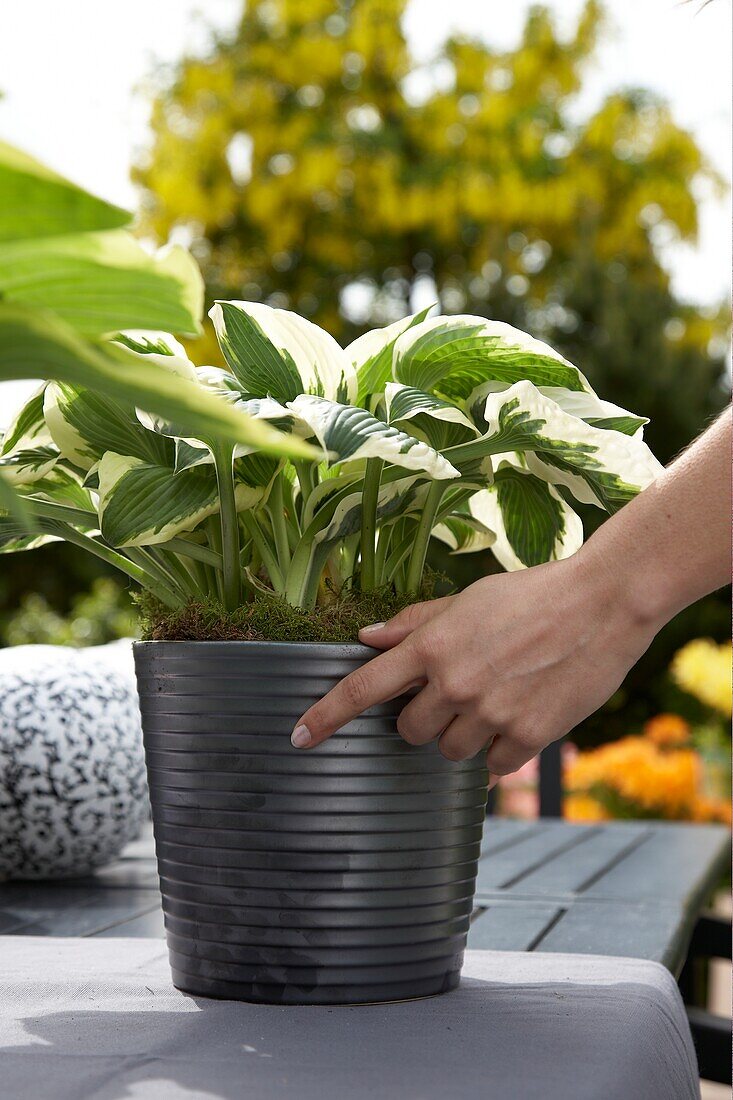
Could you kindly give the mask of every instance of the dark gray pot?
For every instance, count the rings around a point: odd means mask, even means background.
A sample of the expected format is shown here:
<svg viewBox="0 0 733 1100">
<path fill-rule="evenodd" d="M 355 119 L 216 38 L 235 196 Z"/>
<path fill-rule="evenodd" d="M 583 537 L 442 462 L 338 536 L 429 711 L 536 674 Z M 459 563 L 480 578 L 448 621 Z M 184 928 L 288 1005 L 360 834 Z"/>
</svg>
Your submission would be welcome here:
<svg viewBox="0 0 733 1100">
<path fill-rule="evenodd" d="M 414 749 L 397 735 L 396 718 L 404 698 L 370 710 L 314 751 L 293 750 L 288 739 L 298 717 L 345 675 L 376 654 L 364 646 L 247 642 L 147 642 L 134 645 L 160 879 L 173 979 L 179 989 L 198 995 L 281 1004 L 349 1004 L 398 1000 L 441 993 L 457 986 L 471 910 L 485 807 L 487 776 L 482 755 L 459 765 L 445 761 L 434 744 Z"/>
</svg>

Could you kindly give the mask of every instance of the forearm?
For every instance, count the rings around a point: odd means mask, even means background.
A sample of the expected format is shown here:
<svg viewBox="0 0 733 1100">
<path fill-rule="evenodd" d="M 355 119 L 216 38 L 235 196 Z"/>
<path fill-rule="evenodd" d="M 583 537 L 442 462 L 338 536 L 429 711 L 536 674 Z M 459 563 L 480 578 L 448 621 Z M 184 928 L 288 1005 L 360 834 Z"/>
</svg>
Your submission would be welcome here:
<svg viewBox="0 0 733 1100">
<path fill-rule="evenodd" d="M 727 583 L 730 579 L 731 523 L 731 413 L 728 409 L 708 430 L 665 470 L 665 474 L 599 529 L 578 554 L 578 566 L 583 572 L 607 584 L 610 597 L 622 590 L 626 608 L 645 625 L 657 630 L 687 605 Z"/>
</svg>

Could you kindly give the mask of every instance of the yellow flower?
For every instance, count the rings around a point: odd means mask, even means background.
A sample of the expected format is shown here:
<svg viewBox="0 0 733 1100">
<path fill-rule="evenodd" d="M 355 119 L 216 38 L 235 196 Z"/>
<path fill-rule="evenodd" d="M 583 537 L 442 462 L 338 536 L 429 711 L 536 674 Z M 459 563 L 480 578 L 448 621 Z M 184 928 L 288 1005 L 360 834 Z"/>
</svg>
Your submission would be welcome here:
<svg viewBox="0 0 733 1100">
<path fill-rule="evenodd" d="M 731 642 L 723 643 L 719 645 L 708 639 L 699 639 L 691 641 L 678 652 L 673 659 L 670 669 L 673 678 L 679 687 L 693 695 L 700 701 L 725 715 L 731 715 L 732 706 L 731 691 Z"/>
<path fill-rule="evenodd" d="M 696 802 L 693 809 L 693 821 L 709 823 L 722 823 L 730 826 L 732 818 L 732 807 L 730 798 L 711 798 L 699 797 Z"/>
<path fill-rule="evenodd" d="M 569 796 L 565 799 L 563 814 L 566 820 L 578 822 L 595 822 L 609 819 L 609 815 L 600 803 L 587 795 L 578 794 Z"/>
<path fill-rule="evenodd" d="M 690 739 L 690 726 L 680 715 L 664 713 L 657 716 L 646 722 L 643 729 L 644 735 L 656 745 L 662 747 L 682 746 Z"/>
</svg>

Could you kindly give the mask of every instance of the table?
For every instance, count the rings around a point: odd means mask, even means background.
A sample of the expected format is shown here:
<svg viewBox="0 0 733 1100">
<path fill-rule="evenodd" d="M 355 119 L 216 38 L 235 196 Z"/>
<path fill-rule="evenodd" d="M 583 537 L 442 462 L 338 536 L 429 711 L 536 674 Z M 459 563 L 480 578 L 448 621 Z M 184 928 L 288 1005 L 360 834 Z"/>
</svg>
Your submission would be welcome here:
<svg viewBox="0 0 733 1100">
<path fill-rule="evenodd" d="M 0 886 L 0 963 L 6 995 L 0 998 L 0 1064 L 17 1097 L 35 1100 L 39 1080 L 53 1079 L 57 1099 L 137 1097 L 239 1097 L 243 1079 L 252 1098 L 331 1096 L 372 1097 L 430 1100 L 437 1096 L 521 1096 L 523 1100 L 664 1100 L 697 1096 L 697 1069 L 684 1009 L 674 978 L 680 973 L 697 919 L 726 862 L 730 837 L 723 827 L 640 822 L 577 825 L 556 820 L 522 821 L 488 818 L 463 983 L 455 994 L 407 1005 L 352 1009 L 284 1009 L 184 997 L 170 987 L 151 833 L 128 847 L 119 860 L 89 878 L 51 883 L 11 883 Z M 713 1062 L 726 1042 L 720 1035 Z"/>
<path fill-rule="evenodd" d="M 549 952 L 632 957 L 663 963 L 676 977 L 680 973 L 697 918 L 718 881 L 729 856 L 729 833 L 724 827 L 651 822 L 615 822 L 592 825 L 573 824 L 553 819 L 530 821 L 487 818 L 477 883 L 476 905 L 468 946 L 473 949 Z M 164 928 L 157 883 L 152 835 L 150 831 L 127 848 L 120 859 L 89 878 L 48 883 L 13 883 L 0 885 L 0 934 L 93 937 L 164 937 Z"/>
</svg>

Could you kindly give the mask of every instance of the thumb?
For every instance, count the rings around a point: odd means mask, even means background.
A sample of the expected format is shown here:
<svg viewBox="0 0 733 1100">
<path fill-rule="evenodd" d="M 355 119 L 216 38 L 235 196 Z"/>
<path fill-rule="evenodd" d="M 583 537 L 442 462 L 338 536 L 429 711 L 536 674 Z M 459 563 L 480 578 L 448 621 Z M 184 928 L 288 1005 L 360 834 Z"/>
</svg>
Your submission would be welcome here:
<svg viewBox="0 0 733 1100">
<path fill-rule="evenodd" d="M 453 598 L 449 596 L 408 606 L 385 623 L 377 623 L 362 628 L 359 632 L 359 638 L 362 643 L 380 649 L 389 649 L 400 643 L 417 629 L 430 621 L 445 610 Z"/>
</svg>

